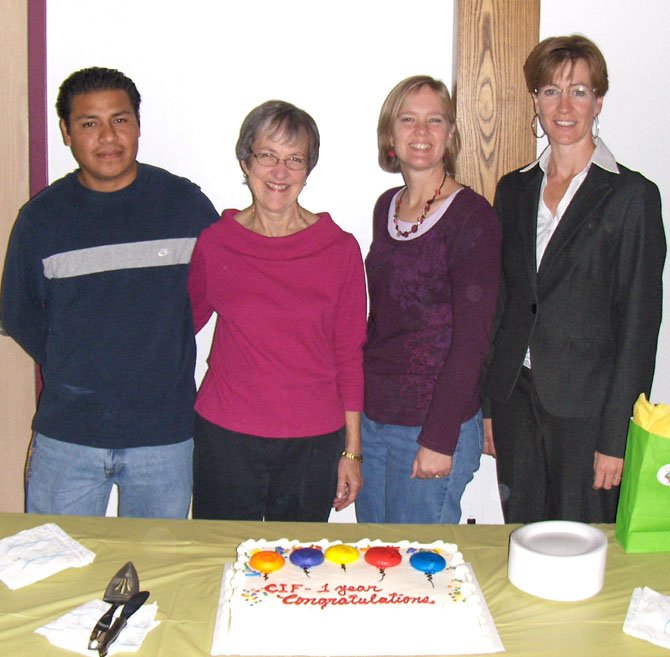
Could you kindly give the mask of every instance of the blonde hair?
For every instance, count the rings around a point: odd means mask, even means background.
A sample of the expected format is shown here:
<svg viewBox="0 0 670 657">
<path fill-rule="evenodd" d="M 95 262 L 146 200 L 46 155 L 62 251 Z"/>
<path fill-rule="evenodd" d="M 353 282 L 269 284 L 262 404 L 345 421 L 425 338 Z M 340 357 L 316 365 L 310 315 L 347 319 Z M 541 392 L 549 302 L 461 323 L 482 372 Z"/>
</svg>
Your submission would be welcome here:
<svg viewBox="0 0 670 657">
<path fill-rule="evenodd" d="M 389 152 L 392 148 L 393 127 L 402 106 L 409 96 L 419 91 L 422 87 L 427 86 L 434 91 L 442 103 L 443 109 L 448 121 L 454 128 L 453 135 L 447 146 L 444 156 L 444 171 L 453 176 L 455 172 L 455 164 L 461 145 L 460 137 L 456 124 L 454 107 L 449 93 L 443 82 L 426 75 L 410 76 L 398 83 L 387 96 L 381 108 L 377 129 L 378 149 L 378 161 L 382 170 L 392 173 L 400 173 L 400 166 L 397 158 L 389 156 Z"/>
</svg>

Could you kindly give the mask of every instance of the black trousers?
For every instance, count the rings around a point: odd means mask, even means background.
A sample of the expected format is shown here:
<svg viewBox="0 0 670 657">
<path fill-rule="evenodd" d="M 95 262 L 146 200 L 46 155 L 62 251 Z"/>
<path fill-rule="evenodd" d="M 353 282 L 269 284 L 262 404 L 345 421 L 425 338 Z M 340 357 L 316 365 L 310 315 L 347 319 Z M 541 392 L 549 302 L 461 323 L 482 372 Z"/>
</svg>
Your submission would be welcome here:
<svg viewBox="0 0 670 657">
<path fill-rule="evenodd" d="M 593 463 L 600 422 L 598 418 L 556 417 L 547 412 L 539 402 L 533 383 L 531 370 L 524 367 L 509 399 L 503 402 L 492 402 L 491 409 L 499 484 L 505 522 L 524 523 L 554 519 L 571 520 L 585 522 L 614 523 L 620 488 L 613 488 L 609 491 L 593 489 Z"/>
<path fill-rule="evenodd" d="M 194 435 L 193 484 L 193 517 L 212 519 L 327 522 L 336 492 L 339 459 L 345 443 L 344 429 L 332 433 L 312 437 L 279 439 L 258 437 L 226 430 L 197 415 Z"/>
</svg>

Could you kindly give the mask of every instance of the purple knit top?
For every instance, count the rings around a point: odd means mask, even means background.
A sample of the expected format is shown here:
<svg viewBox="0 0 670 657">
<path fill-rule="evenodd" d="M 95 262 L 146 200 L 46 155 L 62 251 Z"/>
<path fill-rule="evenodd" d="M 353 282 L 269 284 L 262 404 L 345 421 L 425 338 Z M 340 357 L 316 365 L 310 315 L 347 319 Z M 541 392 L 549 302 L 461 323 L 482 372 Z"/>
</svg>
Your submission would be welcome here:
<svg viewBox="0 0 670 657">
<path fill-rule="evenodd" d="M 498 217 L 485 199 L 468 188 L 461 190 L 436 224 L 424 234 L 413 240 L 397 241 L 388 232 L 389 206 L 398 187 L 383 193 L 375 205 L 372 243 L 366 262 L 370 303 L 367 338 L 364 354 L 365 388 L 365 411 L 369 418 L 380 423 L 422 427 L 417 443 L 440 453 L 454 455 L 462 423 L 474 416 L 480 407 L 480 371 L 488 350 L 498 291 L 501 263 L 501 231 Z"/>
</svg>

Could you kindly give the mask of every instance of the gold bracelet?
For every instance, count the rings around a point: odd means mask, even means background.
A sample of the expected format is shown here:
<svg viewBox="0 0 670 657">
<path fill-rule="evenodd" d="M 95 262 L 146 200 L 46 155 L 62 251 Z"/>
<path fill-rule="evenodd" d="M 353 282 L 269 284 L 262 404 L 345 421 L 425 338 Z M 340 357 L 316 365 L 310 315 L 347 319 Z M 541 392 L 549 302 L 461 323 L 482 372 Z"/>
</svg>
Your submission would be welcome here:
<svg viewBox="0 0 670 657">
<path fill-rule="evenodd" d="M 341 457 L 343 457 L 350 460 L 354 460 L 359 462 L 360 463 L 364 462 L 363 461 L 363 456 L 360 454 L 358 454 L 344 450 L 341 454 Z"/>
</svg>

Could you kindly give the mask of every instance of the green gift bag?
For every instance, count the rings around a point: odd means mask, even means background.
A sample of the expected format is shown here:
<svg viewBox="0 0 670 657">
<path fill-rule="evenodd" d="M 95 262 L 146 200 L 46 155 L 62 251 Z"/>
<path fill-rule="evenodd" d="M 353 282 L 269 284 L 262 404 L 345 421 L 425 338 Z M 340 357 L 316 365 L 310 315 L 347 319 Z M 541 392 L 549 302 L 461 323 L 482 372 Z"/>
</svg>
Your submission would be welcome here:
<svg viewBox="0 0 670 657">
<path fill-rule="evenodd" d="M 649 432 L 631 420 L 629 426 L 620 496 L 616 519 L 615 536 L 627 552 L 657 552 L 670 551 L 670 439 Z"/>
</svg>

